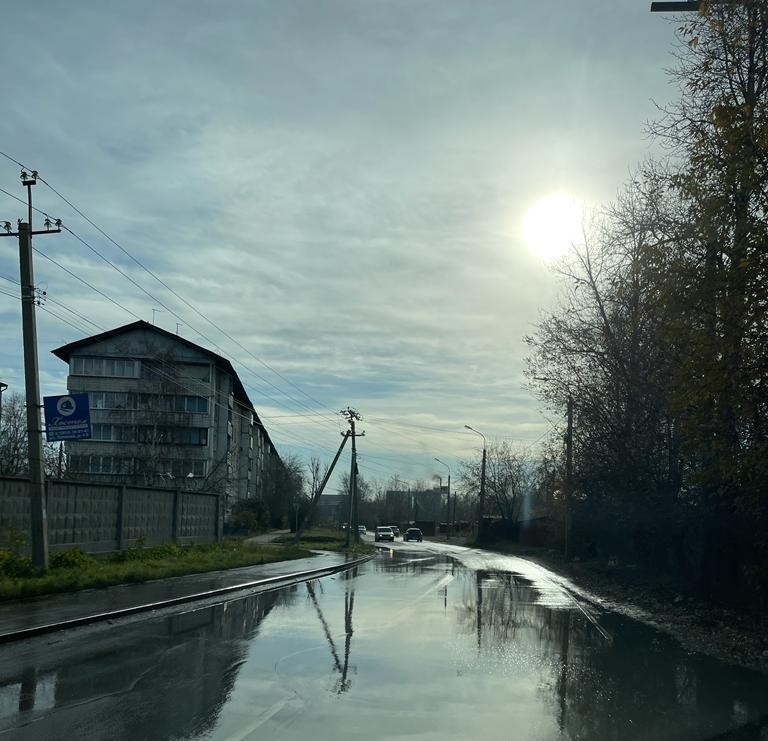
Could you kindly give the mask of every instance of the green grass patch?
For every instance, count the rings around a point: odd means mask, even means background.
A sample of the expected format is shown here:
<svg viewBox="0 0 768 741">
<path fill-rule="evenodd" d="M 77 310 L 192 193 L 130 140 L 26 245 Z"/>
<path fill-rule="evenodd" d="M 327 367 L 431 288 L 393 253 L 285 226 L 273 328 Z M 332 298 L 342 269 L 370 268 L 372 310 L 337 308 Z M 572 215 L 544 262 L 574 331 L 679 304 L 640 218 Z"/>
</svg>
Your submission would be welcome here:
<svg viewBox="0 0 768 741">
<path fill-rule="evenodd" d="M 376 549 L 371 544 L 363 542 L 356 544 L 352 536 L 349 549 L 346 545 L 346 532 L 329 528 L 313 528 L 304 532 L 298 545 L 302 548 L 306 549 L 336 551 L 362 555 L 375 553 Z M 294 543 L 294 534 L 289 534 L 281 537 L 276 542 L 283 544 Z"/>
<path fill-rule="evenodd" d="M 96 557 L 75 549 L 53 553 L 49 560 L 49 570 L 44 573 L 34 567 L 30 559 L 18 556 L 9 551 L 0 550 L 0 602 L 32 596 L 129 583 L 145 582 L 149 580 L 295 559 L 310 555 L 306 549 L 290 543 L 277 547 L 270 545 L 248 545 L 239 540 L 231 539 L 221 543 L 187 546 L 180 546 L 172 543 L 149 548 L 138 546 L 105 556 Z"/>
</svg>

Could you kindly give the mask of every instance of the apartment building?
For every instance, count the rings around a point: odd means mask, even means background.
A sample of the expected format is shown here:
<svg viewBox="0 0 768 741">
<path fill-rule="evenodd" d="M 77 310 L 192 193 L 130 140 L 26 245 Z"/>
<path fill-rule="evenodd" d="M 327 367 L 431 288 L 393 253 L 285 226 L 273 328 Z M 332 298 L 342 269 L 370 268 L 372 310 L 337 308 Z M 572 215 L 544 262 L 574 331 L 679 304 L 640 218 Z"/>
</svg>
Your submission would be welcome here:
<svg viewBox="0 0 768 741">
<path fill-rule="evenodd" d="M 194 343 L 141 320 L 56 348 L 51 352 L 70 366 L 66 385 L 70 393 L 87 392 L 91 411 L 92 439 L 66 442 L 67 463 L 69 476 L 141 485 L 218 491 L 224 495 L 226 512 L 236 500 L 261 495 L 270 484 L 270 473 L 279 463 L 277 452 L 230 361 Z"/>
</svg>

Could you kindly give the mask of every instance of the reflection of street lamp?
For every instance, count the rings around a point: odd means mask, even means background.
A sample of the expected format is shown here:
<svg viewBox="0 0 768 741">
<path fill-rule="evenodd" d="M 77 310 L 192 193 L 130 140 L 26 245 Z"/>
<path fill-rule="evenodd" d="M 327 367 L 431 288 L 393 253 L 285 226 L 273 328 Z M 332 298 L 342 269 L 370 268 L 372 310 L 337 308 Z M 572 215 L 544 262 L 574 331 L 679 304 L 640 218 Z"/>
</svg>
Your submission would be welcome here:
<svg viewBox="0 0 768 741">
<path fill-rule="evenodd" d="M 487 454 L 486 447 L 486 438 L 482 433 L 468 425 L 465 424 L 464 427 L 469 430 L 481 436 L 483 440 L 483 449 L 481 469 L 481 475 L 479 499 L 479 505 L 478 532 L 477 539 L 480 540 L 483 534 L 484 499 L 485 491 L 485 483 L 486 461 Z"/>
<path fill-rule="evenodd" d="M 451 522 L 450 515 L 451 517 L 450 504 L 451 480 L 451 470 L 449 466 L 438 458 L 436 457 L 433 459 L 448 469 L 447 501 L 447 537 L 450 538 L 451 534 Z"/>
</svg>

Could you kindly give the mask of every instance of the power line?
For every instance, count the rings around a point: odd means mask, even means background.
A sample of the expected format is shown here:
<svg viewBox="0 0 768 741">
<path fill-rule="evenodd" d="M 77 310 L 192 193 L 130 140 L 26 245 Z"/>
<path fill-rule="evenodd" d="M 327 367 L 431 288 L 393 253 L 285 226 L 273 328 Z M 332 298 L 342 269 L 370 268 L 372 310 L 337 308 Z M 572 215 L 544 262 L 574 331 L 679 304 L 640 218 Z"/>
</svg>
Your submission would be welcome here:
<svg viewBox="0 0 768 741">
<path fill-rule="evenodd" d="M 147 290 L 94 247 L 68 227 L 63 225 L 64 229 L 96 255 L 110 266 L 153 301 L 158 304 L 166 311 L 181 321 L 185 319 Z M 323 417 L 302 402 L 293 398 L 282 389 L 258 373 L 249 368 L 241 361 L 236 361 L 249 372 L 264 383 L 294 403 L 308 410 L 311 415 Z M 226 351 L 196 327 L 187 322 L 188 326 L 218 350 L 222 355 L 226 355 Z M 263 390 L 254 389 L 259 393 L 273 400 L 276 404 L 280 405 L 280 401 Z M 323 419 L 326 423 L 330 420 Z"/>
<path fill-rule="evenodd" d="M 320 406 L 325 406 L 300 388 L 246 348 L 222 329 L 174 290 L 91 220 L 38 174 L 38 179 L 90 224 L 132 260 L 186 305 L 249 355 Z M 148 291 L 69 227 L 62 225 L 64 229 L 151 299 L 179 320 L 183 318 L 155 296 Z M 330 420 L 311 408 L 248 367 L 241 361 L 237 361 L 250 373 L 294 403 L 306 409 L 310 415 L 317 416 L 327 424 Z M 194 326 L 188 326 L 226 356 L 225 350 Z M 23 167 L 16 159 L 0 150 L 0 155 Z M 0 191 L 22 203 L 26 202 L 0 187 Z M 266 396 L 279 405 L 279 401 L 262 390 L 254 389 L 258 393 Z M 34 210 L 50 218 L 48 214 L 35 207 Z M 135 317 L 140 318 L 132 312 L 128 312 Z"/>
<path fill-rule="evenodd" d="M 313 402 L 326 409 L 333 414 L 335 413 L 292 381 L 278 371 L 265 361 L 254 354 L 199 310 L 190 302 L 173 289 L 154 272 L 119 243 L 89 217 L 79 208 L 56 189 L 44 178 L 38 175 L 38 179 L 82 218 L 128 257 L 137 265 L 153 278 L 184 304 L 254 359 Z M 0 152 L 5 157 L 24 169 L 25 166 L 5 152 Z"/>
</svg>

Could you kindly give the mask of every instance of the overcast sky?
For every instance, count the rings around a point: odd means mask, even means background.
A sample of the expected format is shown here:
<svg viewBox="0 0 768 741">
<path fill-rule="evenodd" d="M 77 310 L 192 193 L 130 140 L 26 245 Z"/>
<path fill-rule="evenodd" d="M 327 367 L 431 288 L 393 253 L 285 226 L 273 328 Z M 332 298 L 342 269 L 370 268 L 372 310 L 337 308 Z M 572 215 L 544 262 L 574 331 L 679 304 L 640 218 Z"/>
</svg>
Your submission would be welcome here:
<svg viewBox="0 0 768 741">
<path fill-rule="evenodd" d="M 38 318 L 42 394 L 65 393 L 67 367 L 49 353 L 55 346 L 142 318 L 160 325 L 231 358 L 280 452 L 330 458 L 338 445 L 340 422 L 330 413 L 350 404 L 362 413 L 361 471 L 368 478 L 427 479 L 446 472 L 433 457 L 454 465 L 480 448 L 480 438 L 462 428 L 468 423 L 489 437 L 533 444 L 550 428 L 553 418 L 524 387 L 525 335 L 553 302 L 558 287 L 545 259 L 529 243 L 549 222 L 568 221 L 553 193 L 596 207 L 612 199 L 632 168 L 655 150 L 644 129 L 656 106 L 675 95 L 663 71 L 672 64 L 673 25 L 649 10 L 650 0 L 356 0 L 14 2 L 6 1 L 0 59 L 4 73 L 0 149 L 33 169 L 125 249 L 249 352 L 243 350 L 164 288 L 41 183 L 34 190 L 35 205 L 58 218 L 143 287 L 144 293 L 69 234 L 36 238 L 34 246 L 120 304 L 125 311 L 38 255 L 35 280 L 49 297 Z M 18 300 L 0 292 L 0 380 L 24 390 Z M 15 239 L 0 240 L 0 291 L 17 293 L 18 257 Z M 23 198 L 16 164 L 1 160 L 0 187 Z M 0 220 L 24 217 L 24 207 L 0 192 Z M 535 220 L 525 236 L 526 214 L 545 198 L 544 226 Z"/>
</svg>

